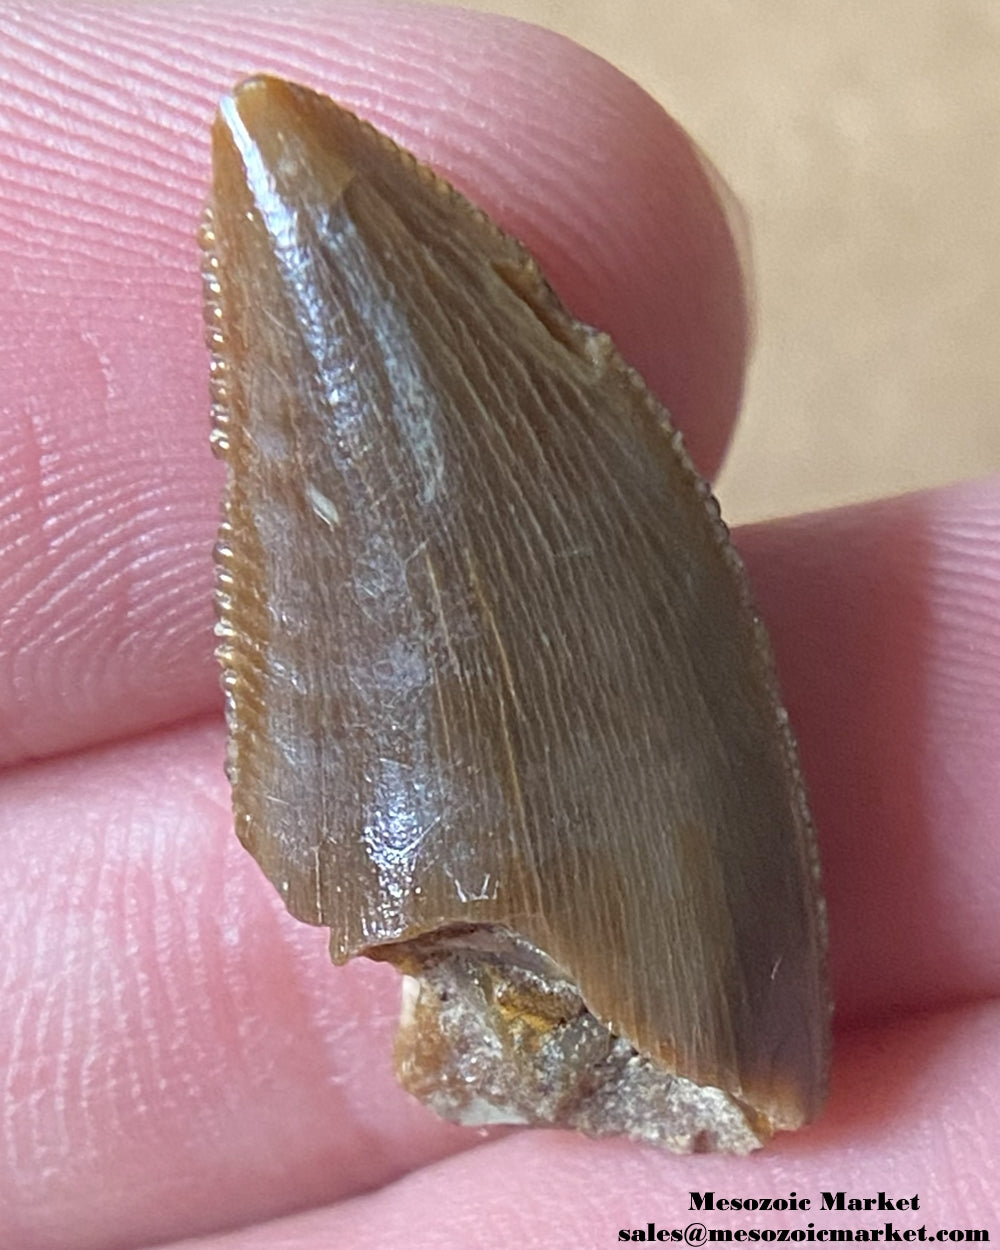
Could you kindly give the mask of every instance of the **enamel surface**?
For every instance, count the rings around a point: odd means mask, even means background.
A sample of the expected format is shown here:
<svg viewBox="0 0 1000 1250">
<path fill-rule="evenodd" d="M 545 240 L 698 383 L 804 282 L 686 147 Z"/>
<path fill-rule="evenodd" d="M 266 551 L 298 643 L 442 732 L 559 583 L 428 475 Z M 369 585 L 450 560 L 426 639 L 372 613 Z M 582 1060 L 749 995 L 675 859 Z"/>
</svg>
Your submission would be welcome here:
<svg viewBox="0 0 1000 1250">
<path fill-rule="evenodd" d="M 335 961 L 365 953 L 430 976 L 458 951 L 465 984 L 517 1000 L 513 1050 L 537 1047 L 567 1020 L 545 1008 L 552 985 L 574 987 L 583 1011 L 657 1070 L 717 1092 L 755 1142 L 812 1118 L 824 1097 L 829 1041 L 823 918 L 816 852 L 791 735 L 777 698 L 769 646 L 717 508 L 661 408 L 605 337 L 567 315 L 524 250 L 432 173 L 325 97 L 275 79 L 249 79 L 223 101 L 213 132 L 214 184 L 205 230 L 216 447 L 230 467 L 218 558 L 219 636 L 231 734 L 229 759 L 237 832 L 299 918 L 329 927 Z M 663 1136 L 674 1148 L 745 1147 L 699 1128 Z M 441 1084 L 462 1078 L 451 1057 L 435 1053 Z"/>
</svg>

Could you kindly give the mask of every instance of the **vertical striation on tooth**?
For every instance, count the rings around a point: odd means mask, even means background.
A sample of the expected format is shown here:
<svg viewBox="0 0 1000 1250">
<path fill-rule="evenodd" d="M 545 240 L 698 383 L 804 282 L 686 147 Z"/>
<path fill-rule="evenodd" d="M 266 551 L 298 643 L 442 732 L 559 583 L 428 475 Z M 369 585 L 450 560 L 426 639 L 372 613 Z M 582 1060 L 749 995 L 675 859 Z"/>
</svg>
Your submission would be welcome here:
<svg viewBox="0 0 1000 1250">
<path fill-rule="evenodd" d="M 426 167 L 323 95 L 271 77 L 253 77 L 223 99 L 213 130 L 214 185 L 202 232 L 212 367 L 213 445 L 228 464 L 224 519 L 216 550 L 219 656 L 224 670 L 236 830 L 298 918 L 329 927 L 335 962 L 361 954 L 394 962 L 407 976 L 396 1062 L 403 1082 L 444 1115 L 465 1122 L 546 1122 L 627 1135 L 675 1149 L 750 1149 L 816 1115 L 825 1093 L 830 1021 L 818 860 L 792 736 L 777 695 L 770 648 L 718 509 L 662 409 L 605 336 L 568 315 L 525 250 Z"/>
</svg>

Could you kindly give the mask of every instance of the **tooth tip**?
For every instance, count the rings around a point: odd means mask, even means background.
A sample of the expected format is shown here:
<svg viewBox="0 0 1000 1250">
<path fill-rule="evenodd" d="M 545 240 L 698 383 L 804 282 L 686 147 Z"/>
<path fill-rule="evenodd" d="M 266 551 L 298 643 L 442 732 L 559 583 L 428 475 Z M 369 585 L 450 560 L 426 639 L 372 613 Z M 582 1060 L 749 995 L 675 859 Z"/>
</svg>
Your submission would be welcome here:
<svg viewBox="0 0 1000 1250">
<path fill-rule="evenodd" d="M 242 112 L 245 108 L 268 107 L 289 92 L 290 85 L 275 77 L 264 73 L 254 73 L 240 80 L 222 99 L 223 106 L 228 102 Z"/>
<path fill-rule="evenodd" d="M 241 80 L 220 102 L 213 132 L 213 160 L 216 172 L 214 197 L 243 182 L 249 185 L 253 195 L 298 200 L 312 189 L 333 201 L 350 178 L 354 162 L 357 121 L 338 103 L 313 91 L 260 72 Z"/>
<path fill-rule="evenodd" d="M 229 140 L 239 142 L 241 136 L 254 136 L 263 129 L 272 130 L 275 107 L 280 105 L 280 81 L 262 74 L 255 74 L 242 80 L 220 100 L 216 121 L 217 133 L 220 128 Z"/>
</svg>

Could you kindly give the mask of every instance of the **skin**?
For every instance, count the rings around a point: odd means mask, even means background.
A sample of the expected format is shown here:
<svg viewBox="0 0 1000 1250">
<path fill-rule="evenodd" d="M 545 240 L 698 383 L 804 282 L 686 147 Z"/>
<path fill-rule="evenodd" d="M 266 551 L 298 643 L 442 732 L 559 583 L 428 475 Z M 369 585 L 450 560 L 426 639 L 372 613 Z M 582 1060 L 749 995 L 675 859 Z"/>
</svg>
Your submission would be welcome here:
<svg viewBox="0 0 1000 1250">
<path fill-rule="evenodd" d="M 636 86 L 593 57 L 545 32 L 475 15 L 362 5 L 283 11 L 279 23 L 222 0 L 211 7 L 1 9 L 0 224 L 0 421 L 0 825 L 0 1245 L 26 1250 L 113 1250 L 164 1242 L 207 1250 L 400 1244 L 451 1247 L 609 1245 L 623 1226 L 686 1226 L 690 1194 L 811 1196 L 814 1209 L 800 1217 L 716 1212 L 714 1227 L 874 1226 L 989 1227 L 999 1186 L 1000 784 L 995 747 L 1000 730 L 1000 482 L 981 482 L 752 528 L 736 534 L 769 628 L 813 799 L 828 893 L 837 1030 L 831 1100 L 819 1123 L 750 1158 L 680 1158 L 557 1132 L 478 1133 L 444 1125 L 397 1089 L 390 1067 L 397 989 L 392 971 L 363 962 L 333 970 L 320 931 L 297 926 L 231 834 L 209 604 L 221 472 L 207 451 L 207 391 L 194 228 L 207 177 L 207 127 L 216 97 L 244 72 L 264 68 L 306 81 L 356 107 L 436 166 L 532 248 L 573 312 L 604 327 L 669 405 L 703 471 L 715 471 L 736 417 L 748 339 L 740 264 L 711 180 L 684 134 Z M 919 1214 L 818 1213 L 820 1190 L 921 1197 Z"/>
</svg>

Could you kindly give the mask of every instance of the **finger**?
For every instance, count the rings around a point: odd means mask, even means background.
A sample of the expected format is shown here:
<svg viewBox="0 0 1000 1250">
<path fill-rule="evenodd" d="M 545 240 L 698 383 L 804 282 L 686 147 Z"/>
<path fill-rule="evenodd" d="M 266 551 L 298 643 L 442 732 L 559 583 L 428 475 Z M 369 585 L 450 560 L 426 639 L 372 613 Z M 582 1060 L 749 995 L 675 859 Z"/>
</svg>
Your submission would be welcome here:
<svg viewBox="0 0 1000 1250">
<path fill-rule="evenodd" d="M 0 1247 L 131 1246 L 212 1227 L 231 1226 L 371 1188 L 480 1137 L 445 1125 L 397 1087 L 390 1064 L 399 980 L 390 969 L 362 960 L 334 970 L 326 950 L 326 932 L 296 923 L 234 836 L 221 764 L 221 726 L 195 727 L 9 772 L 0 783 L 0 929 L 4 1009 L 0 1016 L 2 1164 L 0 1168 Z"/>
<path fill-rule="evenodd" d="M 674 412 L 704 470 L 716 467 L 735 415 L 741 383 L 746 321 L 735 250 L 711 182 L 689 142 L 653 101 L 611 67 L 554 35 L 512 22 L 420 6 L 283 7 L 278 17 L 229 2 L 204 8 L 66 7 L 0 13 L 0 67 L 5 81 L 4 138 L 0 137 L 5 230 L 0 247 L 0 286 L 9 293 L 1 362 L 4 517 L 0 556 L 0 760 L 38 756 L 173 721 L 217 705 L 217 681 L 210 655 L 210 550 L 217 521 L 222 476 L 207 451 L 207 359 L 202 343 L 199 268 L 193 236 L 208 178 L 208 127 L 216 99 L 239 76 L 260 67 L 306 80 L 360 110 L 436 166 L 528 243 L 576 314 L 606 328 Z"/>
<path fill-rule="evenodd" d="M 530 1249 L 565 1245 L 584 1248 L 617 1245 L 621 1230 L 704 1228 L 706 1240 L 711 1230 L 800 1230 L 804 1241 L 811 1230 L 877 1228 L 883 1240 L 887 1223 L 900 1233 L 925 1227 L 933 1238 L 939 1229 L 992 1228 L 995 1222 L 995 1160 L 1000 1150 L 1000 1102 L 996 1093 L 1000 1047 L 1000 1007 L 993 1004 L 951 1015 L 885 1026 L 852 1039 L 841 1055 L 830 1105 L 820 1125 L 777 1140 L 763 1153 L 742 1159 L 722 1156 L 669 1157 L 619 1141 L 592 1142 L 563 1132 L 523 1132 L 416 1172 L 395 1185 L 337 1207 L 305 1213 L 262 1227 L 185 1242 L 182 1250 L 323 1250 L 332 1245 L 359 1246 L 376 1239 L 391 1245 L 418 1244 L 441 1250 L 492 1250 L 500 1244 Z M 775 1198 L 788 1202 L 792 1195 L 808 1209 L 763 1211 L 718 1209 L 718 1201 Z M 870 1200 L 870 1209 L 825 1210 L 824 1194 L 847 1201 Z M 891 1202 L 906 1200 L 901 1210 L 878 1210 L 878 1192 Z"/>
<path fill-rule="evenodd" d="M 759 527 L 739 534 L 758 602 L 771 631 L 792 723 L 796 728 L 820 837 L 830 916 L 830 937 L 840 1018 L 871 1016 L 998 993 L 1000 977 L 1000 772 L 995 765 L 1000 729 L 1000 479 L 995 479 Z"/>
<path fill-rule="evenodd" d="M 478 1139 L 437 1126 L 395 1088 L 387 1064 L 395 990 L 364 964 L 328 970 L 321 939 L 292 925 L 251 863 L 234 849 L 219 766 L 221 731 L 204 729 L 24 770 L 4 782 L 5 826 L 0 855 L 10 915 L 0 920 L 11 946 L 5 969 L 14 987 L 0 1070 L 14 1073 L 23 1160 L 46 1159 L 43 1143 L 56 1142 L 87 1166 L 46 1168 L 48 1209 L 152 1230 L 166 1211 L 179 1221 L 200 1202 L 219 1225 L 353 1193 Z M 821 834 L 830 908 L 836 999 L 842 1018 L 935 1006 L 999 991 L 997 791 L 990 750 L 998 731 L 996 621 L 998 485 L 991 482 L 758 528 L 739 536 L 776 639 L 787 694 L 800 733 Z M 59 1020 L 61 1082 L 46 1084 L 37 1055 L 52 1052 L 51 1021 Z M 104 917 L 64 928 L 87 905 Z M 22 1190 L 15 1190 L 0 1210 L 24 1210 Z M 110 1069 L 95 1077 L 93 1055 L 109 1055 Z M 106 1176 L 126 1179 L 108 1202 Z M 54 987 L 38 1006 L 36 985 Z"/>
</svg>

